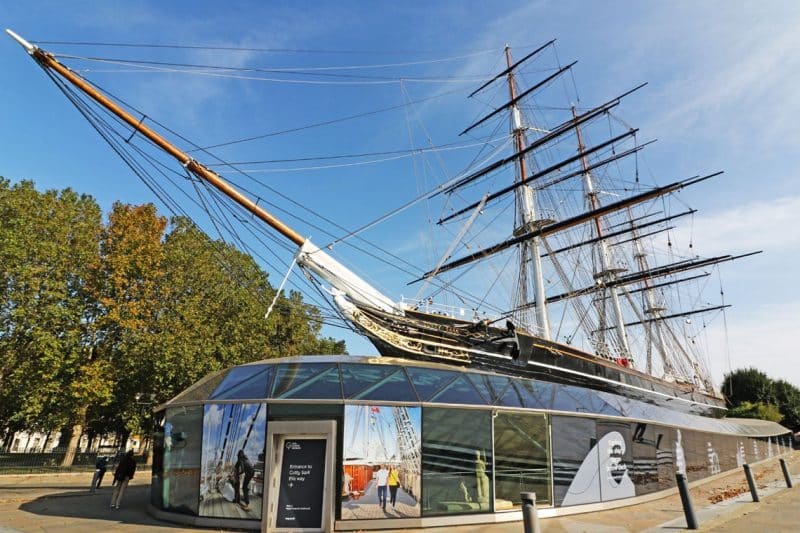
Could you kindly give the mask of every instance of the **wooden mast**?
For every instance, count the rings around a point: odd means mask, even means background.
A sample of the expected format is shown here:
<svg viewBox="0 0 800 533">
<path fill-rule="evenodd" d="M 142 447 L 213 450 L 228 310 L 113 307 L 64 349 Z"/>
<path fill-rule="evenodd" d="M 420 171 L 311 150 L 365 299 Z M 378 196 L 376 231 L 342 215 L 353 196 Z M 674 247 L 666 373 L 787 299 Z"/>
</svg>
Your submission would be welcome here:
<svg viewBox="0 0 800 533">
<path fill-rule="evenodd" d="M 551 336 L 547 312 L 539 242 L 540 237 L 535 236 L 528 241 L 521 243 L 520 252 L 520 274 L 519 283 L 524 300 L 523 304 L 527 303 L 527 279 L 528 263 L 530 258 L 533 280 L 535 311 L 535 321 L 538 328 L 537 334 L 545 339 L 549 340 Z M 521 156 L 517 160 L 519 188 L 517 190 L 517 198 L 521 219 L 521 226 L 514 230 L 515 234 L 523 234 L 537 227 L 536 208 L 532 190 L 525 183 L 527 179 L 527 163 L 525 157 Z M 524 153 L 526 146 L 524 131 L 517 102 L 516 88 L 509 46 L 505 46 L 505 53 L 508 69 L 507 74 L 510 102 L 512 134 L 514 138 L 516 153 Z"/>
<path fill-rule="evenodd" d="M 209 183 L 298 246 L 302 246 L 306 239 L 301 235 L 241 193 L 217 174 L 192 158 L 125 110 L 95 89 L 81 77 L 55 59 L 53 55 L 27 42 L 11 31 L 6 31 L 21 44 L 42 67 L 52 69 L 91 98 L 114 114 L 175 159 L 189 171 Z"/>
</svg>

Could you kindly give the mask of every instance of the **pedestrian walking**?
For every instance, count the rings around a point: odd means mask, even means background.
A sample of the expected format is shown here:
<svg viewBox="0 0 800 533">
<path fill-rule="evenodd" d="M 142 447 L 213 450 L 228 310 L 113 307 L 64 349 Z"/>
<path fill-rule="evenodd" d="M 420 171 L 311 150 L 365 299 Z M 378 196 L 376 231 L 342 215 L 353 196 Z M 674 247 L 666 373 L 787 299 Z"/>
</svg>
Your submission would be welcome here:
<svg viewBox="0 0 800 533">
<path fill-rule="evenodd" d="M 94 493 L 97 488 L 100 488 L 101 483 L 105 473 L 107 470 L 108 460 L 108 456 L 99 456 L 95 464 L 96 468 L 92 481 L 90 489 L 90 493 Z"/>
<path fill-rule="evenodd" d="M 118 509 L 125 489 L 130 481 L 134 476 L 137 464 L 133 457 L 133 450 L 129 450 L 123 457 L 115 471 L 114 476 L 116 483 L 112 496 L 110 507 Z"/>
<path fill-rule="evenodd" d="M 390 502 L 393 508 L 396 506 L 396 502 L 398 489 L 400 484 L 399 473 L 398 468 L 390 466 L 388 477 L 388 487 L 390 494 Z"/>
<path fill-rule="evenodd" d="M 386 506 L 387 496 L 387 484 L 389 473 L 385 465 L 381 464 L 379 470 L 375 474 L 379 506 L 384 510 Z"/>
</svg>

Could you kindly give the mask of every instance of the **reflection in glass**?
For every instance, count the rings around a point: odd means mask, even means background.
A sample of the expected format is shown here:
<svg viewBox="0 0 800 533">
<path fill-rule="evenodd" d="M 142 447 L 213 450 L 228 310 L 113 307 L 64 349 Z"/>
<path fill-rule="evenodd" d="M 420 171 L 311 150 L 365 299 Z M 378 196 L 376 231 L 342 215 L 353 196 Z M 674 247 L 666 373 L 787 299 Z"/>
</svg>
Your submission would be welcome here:
<svg viewBox="0 0 800 533">
<path fill-rule="evenodd" d="M 234 367 L 216 389 L 210 398 L 219 400 L 226 399 L 257 399 L 266 398 L 267 390 L 274 369 L 274 365 L 246 365 L 244 366 Z"/>
<path fill-rule="evenodd" d="M 597 444 L 595 420 L 573 417 L 552 416 L 551 420 L 552 428 L 554 502 L 557 506 L 570 505 L 568 495 L 581 495 L 583 499 L 582 503 L 588 503 L 597 502 L 601 500 L 599 480 L 596 474 L 591 478 L 576 480 L 579 470 L 589 455 L 590 451 L 594 451 L 593 458 L 598 456 L 595 448 Z"/>
<path fill-rule="evenodd" d="M 421 438 L 420 407 L 358 405 L 345 405 L 343 462 L 341 476 L 341 519 L 403 518 L 420 516 L 419 498 L 421 478 L 421 463 L 420 458 Z"/>
<path fill-rule="evenodd" d="M 633 462 L 631 473 L 631 477 L 636 488 L 636 495 L 642 495 L 659 490 L 657 458 L 658 445 L 660 446 L 653 426 L 643 423 L 632 424 L 633 430 L 631 440 L 632 440 Z"/>
<path fill-rule="evenodd" d="M 334 364 L 322 363 L 292 363 L 279 365 L 273 387 L 272 398 L 340 399 L 342 395 L 342 387 L 339 374 L 338 366 Z"/>
<path fill-rule="evenodd" d="M 266 422 L 266 404 L 237 403 L 233 404 L 206 404 L 203 422 L 202 470 L 200 481 L 199 515 L 226 518 L 261 519 L 262 496 L 264 491 L 264 457 Z"/>
<path fill-rule="evenodd" d="M 477 405 L 486 404 L 487 402 L 478 391 L 472 381 L 469 380 L 466 375 L 461 375 L 459 378 L 449 384 L 433 396 L 430 401 L 434 401 L 440 403 L 462 404 Z"/>
<path fill-rule="evenodd" d="M 492 454 L 491 411 L 464 410 L 426 407 L 423 411 L 423 444 L 422 448 L 423 480 L 423 514 L 427 516 L 445 514 L 490 512 L 492 496 L 491 486 L 493 458 Z"/>
<path fill-rule="evenodd" d="M 198 505 L 203 406 L 168 408 L 164 428 L 164 452 L 162 493 L 162 508 L 168 511 L 197 515 Z"/>
<path fill-rule="evenodd" d="M 550 491 L 550 461 L 549 438 L 547 419 L 545 415 L 517 413 L 499 412 L 494 419 L 495 487 L 495 511 L 521 507 L 520 492 L 535 492 L 537 504 L 547 505 L 552 502 Z"/>
</svg>

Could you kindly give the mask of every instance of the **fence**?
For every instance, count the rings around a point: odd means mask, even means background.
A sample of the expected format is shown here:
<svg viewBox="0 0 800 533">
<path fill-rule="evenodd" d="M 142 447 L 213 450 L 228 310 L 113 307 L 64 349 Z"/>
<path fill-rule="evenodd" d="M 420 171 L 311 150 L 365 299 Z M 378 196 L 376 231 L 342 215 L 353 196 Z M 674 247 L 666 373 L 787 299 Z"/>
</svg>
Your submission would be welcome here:
<svg viewBox="0 0 800 533">
<path fill-rule="evenodd" d="M 98 456 L 109 456 L 108 470 L 112 472 L 123 450 L 114 449 L 97 452 L 76 452 L 72 466 L 68 467 L 61 467 L 66 452 L 65 448 L 56 448 L 49 452 L 25 453 L 0 453 L 0 474 L 14 474 L 60 472 L 85 472 L 94 471 Z M 144 457 L 140 456 L 135 458 L 140 465 L 144 464 Z"/>
</svg>

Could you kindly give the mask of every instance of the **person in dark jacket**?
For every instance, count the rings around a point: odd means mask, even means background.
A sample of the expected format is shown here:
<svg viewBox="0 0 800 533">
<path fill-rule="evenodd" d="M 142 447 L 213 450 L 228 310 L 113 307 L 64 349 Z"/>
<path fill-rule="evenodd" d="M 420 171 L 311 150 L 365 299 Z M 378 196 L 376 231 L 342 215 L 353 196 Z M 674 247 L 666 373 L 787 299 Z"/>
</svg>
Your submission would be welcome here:
<svg viewBox="0 0 800 533">
<path fill-rule="evenodd" d="M 101 483 L 108 466 L 108 456 L 98 456 L 95 466 L 96 466 L 96 470 L 92 480 L 91 488 L 91 492 L 94 493 L 97 488 L 100 488 Z"/>
<path fill-rule="evenodd" d="M 130 481 L 134 476 L 137 464 L 133 457 L 133 450 L 129 450 L 123 457 L 116 469 L 114 474 L 114 478 L 116 482 L 115 488 L 113 492 L 110 507 L 119 509 L 120 502 L 125 489 Z"/>
<path fill-rule="evenodd" d="M 238 503 L 244 510 L 249 510 L 249 484 L 253 477 L 255 472 L 253 467 L 243 450 L 239 450 L 237 456 L 237 460 L 234 466 L 234 503 Z M 240 501 L 240 480 L 241 482 L 241 494 L 242 496 Z"/>
</svg>

